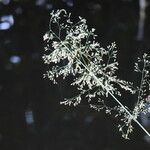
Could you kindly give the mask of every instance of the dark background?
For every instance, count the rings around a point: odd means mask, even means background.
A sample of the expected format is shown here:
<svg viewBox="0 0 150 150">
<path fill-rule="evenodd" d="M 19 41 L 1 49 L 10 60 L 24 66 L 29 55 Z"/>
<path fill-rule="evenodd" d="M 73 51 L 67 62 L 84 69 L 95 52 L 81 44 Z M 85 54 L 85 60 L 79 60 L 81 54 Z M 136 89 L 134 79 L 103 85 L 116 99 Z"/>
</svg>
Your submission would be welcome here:
<svg viewBox="0 0 150 150">
<path fill-rule="evenodd" d="M 112 117 L 107 115 L 103 112 L 97 112 L 84 105 L 80 105 L 75 108 L 65 106 L 58 104 L 68 90 L 65 86 L 65 81 L 58 85 L 54 85 L 47 79 L 42 79 L 47 67 L 43 64 L 42 57 L 44 50 L 43 34 L 48 30 L 49 14 L 52 9 L 59 9 L 63 8 L 72 13 L 76 17 L 80 15 L 87 19 L 88 26 L 96 28 L 98 39 L 102 46 L 106 46 L 112 42 L 116 41 L 118 48 L 118 58 L 120 70 L 119 74 L 121 79 L 136 80 L 133 71 L 133 65 L 136 57 L 141 55 L 145 52 L 149 53 L 150 45 L 150 6 L 147 6 L 146 13 L 146 17 L 144 29 L 144 38 L 137 40 L 139 13 L 139 0 L 36 0 L 6 0 L 0 1 L 0 17 L 9 16 L 13 17 L 14 23 L 11 24 L 9 19 L 5 21 L 0 20 L 0 108 L 0 150 L 8 150 L 12 149 L 17 150 L 99 150 L 146 150 L 150 149 L 150 145 L 144 139 L 144 133 L 136 124 L 134 132 L 131 136 L 131 140 L 126 140 L 122 139 L 121 134 L 118 132 L 116 120 Z M 132 107 L 135 100 L 127 99 L 126 105 Z M 11 26 L 5 30 L 1 27 L 5 22 Z M 27 119 L 32 122 L 27 123 Z"/>
</svg>

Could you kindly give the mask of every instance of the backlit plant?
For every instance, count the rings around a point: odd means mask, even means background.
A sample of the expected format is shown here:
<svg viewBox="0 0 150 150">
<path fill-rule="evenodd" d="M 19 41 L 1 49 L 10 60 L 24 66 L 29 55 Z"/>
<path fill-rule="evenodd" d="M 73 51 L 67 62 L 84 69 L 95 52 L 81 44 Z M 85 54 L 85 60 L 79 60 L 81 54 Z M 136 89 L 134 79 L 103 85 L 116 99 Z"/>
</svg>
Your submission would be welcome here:
<svg viewBox="0 0 150 150">
<path fill-rule="evenodd" d="M 116 114 L 115 117 L 121 118 L 122 123 L 118 125 L 120 131 L 125 139 L 128 139 L 128 136 L 133 130 L 132 122 L 135 122 L 150 136 L 146 129 L 141 125 L 137 119 L 141 113 L 146 113 L 150 112 L 149 107 L 146 107 L 149 102 L 148 97 L 150 89 L 149 75 L 150 61 L 150 56 L 144 54 L 142 58 L 138 58 L 138 60 L 135 64 L 135 71 L 142 76 L 138 87 L 134 87 L 133 83 L 122 80 L 118 77 L 116 73 L 118 69 L 117 54 L 116 45 L 114 42 L 105 48 L 100 45 L 96 40 L 95 28 L 89 29 L 86 23 L 86 20 L 79 16 L 79 21 L 74 24 L 71 20 L 71 14 L 66 12 L 65 10 L 58 10 L 56 11 L 52 11 L 49 26 L 49 30 L 44 36 L 44 40 L 47 44 L 45 48 L 46 54 L 43 55 L 43 59 L 45 64 L 50 64 L 52 67 L 48 70 L 44 76 L 50 79 L 55 85 L 57 82 L 57 78 L 61 76 L 65 79 L 66 77 L 71 75 L 74 76 L 71 86 L 75 86 L 77 89 L 79 94 L 71 98 L 65 98 L 59 103 L 66 105 L 71 105 L 75 106 L 79 105 L 82 99 L 86 99 L 90 107 L 98 111 L 104 109 L 107 114 L 111 114 L 113 110 Z M 135 94 L 137 98 L 137 101 L 133 110 L 131 110 L 122 104 L 119 99 L 121 96 L 120 88 L 125 90 L 132 94 Z M 112 106 L 107 103 L 106 100 L 110 99 L 110 98 L 116 102 L 116 106 Z"/>
</svg>

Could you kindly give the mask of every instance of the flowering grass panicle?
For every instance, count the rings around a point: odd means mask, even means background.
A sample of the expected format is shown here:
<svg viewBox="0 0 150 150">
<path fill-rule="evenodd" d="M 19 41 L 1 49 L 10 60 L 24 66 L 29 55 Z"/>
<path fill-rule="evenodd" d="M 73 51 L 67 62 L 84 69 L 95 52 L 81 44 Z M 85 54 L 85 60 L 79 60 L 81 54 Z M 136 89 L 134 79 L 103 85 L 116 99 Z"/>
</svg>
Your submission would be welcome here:
<svg viewBox="0 0 150 150">
<path fill-rule="evenodd" d="M 72 81 L 71 86 L 75 86 L 77 89 L 79 94 L 71 98 L 66 98 L 59 103 L 66 105 L 71 105 L 76 106 L 80 104 L 83 97 L 86 99 L 90 107 L 98 111 L 104 109 L 107 114 L 111 114 L 112 111 L 117 112 L 116 116 L 122 116 L 123 125 L 118 125 L 119 129 L 122 133 L 122 136 L 127 139 L 129 134 L 133 131 L 132 121 L 134 121 L 148 134 L 149 134 L 141 124 L 137 120 L 137 118 L 141 112 L 145 113 L 149 112 L 145 106 L 146 102 L 147 103 L 145 99 L 148 94 L 150 84 L 149 81 L 149 71 L 148 69 L 150 65 L 149 56 L 146 54 L 144 54 L 142 59 L 139 58 L 137 63 L 135 63 L 135 71 L 141 74 L 141 82 L 139 87 L 134 88 L 132 83 L 119 79 L 116 73 L 118 70 L 118 66 L 116 45 L 114 42 L 105 48 L 101 46 L 96 40 L 95 28 L 89 29 L 86 23 L 86 20 L 79 16 L 79 21 L 74 24 L 71 20 L 71 14 L 66 12 L 65 10 L 58 10 L 56 11 L 52 11 L 49 26 L 49 30 L 44 36 L 44 40 L 47 44 L 45 48 L 45 53 L 43 59 L 45 64 L 52 64 L 53 67 L 44 74 L 44 77 L 47 77 L 56 84 L 57 82 L 57 78 L 62 76 L 64 80 L 67 76 L 72 75 L 74 76 L 74 80 Z M 121 96 L 120 88 L 125 90 L 132 94 L 137 94 L 137 102 L 132 112 L 117 99 Z M 105 101 L 109 96 L 118 104 L 114 107 L 109 106 Z M 94 103 L 96 98 L 96 104 Z"/>
</svg>

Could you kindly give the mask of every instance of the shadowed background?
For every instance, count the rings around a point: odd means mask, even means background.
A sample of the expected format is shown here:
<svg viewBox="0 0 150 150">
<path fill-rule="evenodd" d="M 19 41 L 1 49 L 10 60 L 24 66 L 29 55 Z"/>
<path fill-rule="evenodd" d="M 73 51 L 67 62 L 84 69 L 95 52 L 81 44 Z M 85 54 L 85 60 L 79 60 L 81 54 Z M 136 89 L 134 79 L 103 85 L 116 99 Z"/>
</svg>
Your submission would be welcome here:
<svg viewBox="0 0 150 150">
<path fill-rule="evenodd" d="M 60 105 L 59 102 L 64 98 L 67 93 L 72 93 L 65 80 L 58 85 L 54 85 L 47 79 L 42 79 L 47 67 L 43 64 L 42 57 L 44 50 L 43 34 L 48 30 L 49 17 L 50 11 L 63 8 L 72 13 L 73 17 L 81 16 L 87 19 L 87 24 L 91 27 L 96 28 L 96 34 L 98 34 L 98 39 L 102 46 L 106 46 L 112 42 L 116 42 L 118 47 L 119 75 L 120 78 L 131 81 L 136 79 L 133 68 L 136 57 L 141 55 L 145 52 L 149 53 L 150 45 L 150 8 L 148 0 L 145 6 L 142 0 L 139 6 L 139 0 L 0 0 L 0 150 L 8 150 L 12 149 L 17 150 L 101 150 L 133 150 L 150 149 L 150 144 L 145 140 L 143 131 L 135 125 L 135 129 L 130 141 L 123 140 L 117 128 L 117 121 L 112 117 L 107 115 L 103 112 L 97 112 L 91 109 L 86 105 L 80 105 L 76 108 Z M 134 104 L 134 100 L 128 98 L 127 96 L 125 104 L 132 108 Z M 141 10 L 145 14 L 145 18 L 140 18 Z"/>
</svg>

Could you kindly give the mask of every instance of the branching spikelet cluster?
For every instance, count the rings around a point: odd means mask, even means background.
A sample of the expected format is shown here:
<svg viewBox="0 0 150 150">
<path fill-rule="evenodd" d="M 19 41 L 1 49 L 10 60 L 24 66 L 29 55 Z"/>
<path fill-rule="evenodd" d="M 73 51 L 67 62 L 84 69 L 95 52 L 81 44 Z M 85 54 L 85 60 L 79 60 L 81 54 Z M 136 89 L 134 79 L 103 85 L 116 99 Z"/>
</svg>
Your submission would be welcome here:
<svg viewBox="0 0 150 150">
<path fill-rule="evenodd" d="M 146 102 L 145 100 L 148 93 L 147 87 L 150 86 L 149 81 L 149 73 L 148 69 L 150 65 L 149 56 L 145 54 L 142 59 L 138 58 L 138 63 L 135 64 L 135 71 L 142 74 L 140 86 L 135 89 L 132 83 L 119 79 L 116 74 L 118 69 L 117 54 L 116 45 L 114 42 L 105 48 L 100 45 L 96 40 L 95 28 L 89 29 L 86 23 L 86 20 L 80 17 L 78 22 L 74 24 L 71 20 L 71 14 L 66 12 L 65 10 L 57 10 L 56 12 L 52 11 L 50 21 L 49 27 L 49 31 L 44 35 L 44 39 L 47 43 L 47 46 L 45 48 L 46 53 L 43 57 L 45 64 L 52 64 L 53 67 L 49 70 L 48 70 L 44 76 L 49 78 L 55 85 L 57 82 L 57 78 L 61 76 L 65 79 L 66 77 L 70 75 L 74 76 L 74 80 L 73 80 L 71 85 L 77 87 L 79 94 L 71 98 L 65 98 L 64 101 L 61 101 L 61 104 L 77 106 L 81 101 L 84 96 L 87 100 L 90 107 L 98 111 L 104 109 L 107 114 L 111 114 L 112 111 L 118 112 L 116 116 L 122 116 L 123 125 L 118 125 L 119 129 L 122 133 L 122 136 L 127 139 L 128 138 L 128 134 L 132 132 L 133 128 L 132 124 L 132 120 L 137 121 L 137 118 L 141 112 L 145 113 L 149 112 L 148 111 L 145 106 Z M 115 96 L 121 96 L 121 92 L 120 92 L 118 87 L 130 92 L 132 94 L 137 94 L 137 102 L 132 112 L 127 107 L 123 106 L 120 102 Z M 108 106 L 105 102 L 105 100 L 109 95 L 117 102 L 117 106 L 113 107 Z M 93 98 L 97 98 L 97 104 L 93 104 Z"/>
<path fill-rule="evenodd" d="M 138 73 L 140 76 L 140 82 L 138 87 L 137 85 L 137 89 L 135 94 L 137 98 L 137 101 L 133 110 L 131 113 L 133 115 L 131 115 L 124 113 L 125 116 L 123 120 L 126 123 L 123 126 L 119 125 L 119 129 L 122 133 L 122 135 L 126 138 L 128 138 L 128 134 L 132 132 L 133 128 L 132 123 L 132 121 L 136 121 L 139 115 L 142 113 L 147 114 L 145 113 L 150 113 L 150 103 L 149 98 L 150 84 L 149 79 L 150 81 L 150 71 L 149 73 L 150 67 L 150 56 L 149 56 L 146 54 L 144 54 L 142 58 L 138 58 L 138 60 L 136 64 L 135 62 L 135 67 L 134 71 Z M 124 132 L 124 127 L 126 130 L 126 132 Z"/>
<path fill-rule="evenodd" d="M 126 124 L 122 125 L 119 125 L 119 131 L 121 131 L 124 138 L 128 139 L 128 136 L 133 130 L 132 122 L 135 121 L 136 123 L 138 116 L 142 113 L 147 114 L 145 113 L 150 113 L 150 107 L 149 94 L 150 88 L 149 90 L 150 84 L 149 82 L 150 78 L 149 72 L 150 68 L 150 56 L 149 56 L 146 54 L 144 54 L 142 58 L 138 58 L 138 60 L 136 64 L 135 62 L 135 67 L 134 71 L 138 73 L 140 76 L 140 81 L 139 86 L 137 86 L 135 94 L 137 98 L 137 101 L 133 110 L 134 111 L 130 111 L 131 115 L 130 115 L 123 110 L 123 111 L 119 113 L 124 115 L 124 118 L 121 120 Z"/>
</svg>

